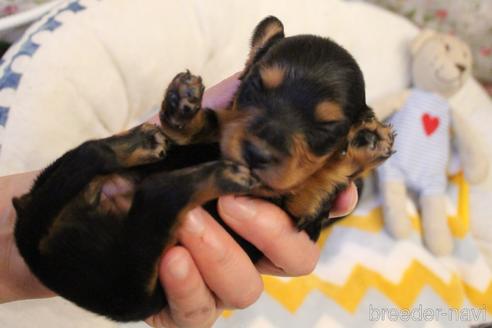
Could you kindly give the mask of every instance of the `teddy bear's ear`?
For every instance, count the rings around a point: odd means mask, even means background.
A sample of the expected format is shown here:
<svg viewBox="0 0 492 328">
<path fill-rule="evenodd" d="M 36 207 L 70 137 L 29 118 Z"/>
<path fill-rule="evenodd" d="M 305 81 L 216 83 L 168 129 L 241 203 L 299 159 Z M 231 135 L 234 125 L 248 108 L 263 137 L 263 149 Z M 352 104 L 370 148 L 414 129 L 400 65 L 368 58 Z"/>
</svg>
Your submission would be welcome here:
<svg viewBox="0 0 492 328">
<path fill-rule="evenodd" d="M 424 29 L 424 30 L 420 32 L 417 36 L 412 42 L 411 47 L 411 51 L 412 55 L 415 55 L 416 53 L 427 40 L 431 38 L 437 34 L 438 33 L 433 30 L 429 29 Z"/>
<path fill-rule="evenodd" d="M 254 62 L 256 62 L 264 54 L 265 54 L 269 47 L 273 45 L 277 41 L 284 38 L 284 28 L 282 22 L 277 18 L 273 16 L 268 16 L 259 23 L 256 27 L 253 33 L 251 41 L 251 48 L 245 68 L 243 72 L 243 77 Z"/>
</svg>

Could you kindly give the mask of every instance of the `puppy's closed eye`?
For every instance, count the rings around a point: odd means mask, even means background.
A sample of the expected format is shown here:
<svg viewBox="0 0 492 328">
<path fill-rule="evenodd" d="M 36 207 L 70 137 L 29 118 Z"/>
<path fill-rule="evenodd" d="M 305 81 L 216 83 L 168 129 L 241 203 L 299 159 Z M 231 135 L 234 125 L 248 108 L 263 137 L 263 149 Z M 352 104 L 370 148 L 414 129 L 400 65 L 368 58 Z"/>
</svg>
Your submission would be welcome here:
<svg viewBox="0 0 492 328">
<path fill-rule="evenodd" d="M 340 138 L 347 133 L 348 129 L 348 125 L 343 121 L 334 121 L 330 122 L 326 122 L 317 124 L 315 128 L 310 131 L 306 133 L 307 142 L 314 154 L 321 156 L 326 154 L 334 148 Z"/>
</svg>

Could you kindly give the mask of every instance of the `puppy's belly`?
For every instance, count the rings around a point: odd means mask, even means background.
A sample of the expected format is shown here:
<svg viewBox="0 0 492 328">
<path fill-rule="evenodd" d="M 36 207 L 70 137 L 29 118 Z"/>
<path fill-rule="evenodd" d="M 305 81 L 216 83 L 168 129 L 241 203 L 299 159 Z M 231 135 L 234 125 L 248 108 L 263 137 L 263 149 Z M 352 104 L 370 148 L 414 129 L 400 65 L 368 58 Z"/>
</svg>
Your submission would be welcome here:
<svg viewBox="0 0 492 328">
<path fill-rule="evenodd" d="M 120 216 L 126 215 L 131 207 L 136 187 L 135 182 L 132 178 L 119 174 L 112 174 L 95 178 L 88 186 L 85 191 L 84 197 L 89 203 L 94 205 L 99 211 L 105 214 Z"/>
<path fill-rule="evenodd" d="M 111 175 L 103 184 L 101 188 L 100 206 L 103 210 L 117 214 L 122 214 L 127 213 L 131 206 L 135 187 L 134 183 L 128 179 L 118 175 Z"/>
</svg>

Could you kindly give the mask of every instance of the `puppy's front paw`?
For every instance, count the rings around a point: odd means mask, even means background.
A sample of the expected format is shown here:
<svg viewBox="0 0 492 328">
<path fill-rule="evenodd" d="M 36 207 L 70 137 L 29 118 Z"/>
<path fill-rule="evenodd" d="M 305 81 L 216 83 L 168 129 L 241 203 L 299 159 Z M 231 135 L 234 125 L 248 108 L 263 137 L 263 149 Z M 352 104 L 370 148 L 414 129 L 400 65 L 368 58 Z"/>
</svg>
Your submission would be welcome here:
<svg viewBox="0 0 492 328">
<path fill-rule="evenodd" d="M 256 177 L 252 175 L 251 171 L 248 167 L 229 161 L 223 161 L 221 167 L 218 177 L 217 176 L 218 186 L 222 192 L 227 193 L 246 193 L 250 192 L 254 189 L 260 187 L 261 183 Z"/>
<path fill-rule="evenodd" d="M 166 92 L 165 98 L 162 105 L 160 116 L 163 124 L 171 128 L 178 130 L 183 130 L 201 108 L 201 104 L 204 88 L 201 77 L 193 75 L 188 71 L 180 73 L 173 79 Z"/>
<path fill-rule="evenodd" d="M 392 146 L 393 148 L 394 139 L 396 135 L 391 126 L 382 124 L 375 119 L 371 119 L 363 123 L 354 134 L 354 136 L 351 141 L 351 145 L 355 151 L 357 151 L 361 161 L 370 164 L 380 163 L 390 157 L 393 153 Z"/>
</svg>

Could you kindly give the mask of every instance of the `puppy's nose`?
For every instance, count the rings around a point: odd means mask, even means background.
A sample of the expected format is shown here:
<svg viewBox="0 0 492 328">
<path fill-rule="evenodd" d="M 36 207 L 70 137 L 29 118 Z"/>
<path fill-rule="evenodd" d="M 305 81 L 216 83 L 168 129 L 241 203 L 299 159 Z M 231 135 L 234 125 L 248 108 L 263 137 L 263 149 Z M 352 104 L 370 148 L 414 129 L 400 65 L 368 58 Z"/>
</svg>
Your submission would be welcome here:
<svg viewBox="0 0 492 328">
<path fill-rule="evenodd" d="M 465 71 L 466 67 L 464 65 L 460 64 L 456 64 L 456 66 L 460 72 L 461 73 L 463 73 Z"/>
<path fill-rule="evenodd" d="M 268 151 L 259 148 L 249 141 L 244 141 L 242 151 L 244 159 L 251 168 L 262 168 L 272 161 L 272 157 Z"/>
</svg>

